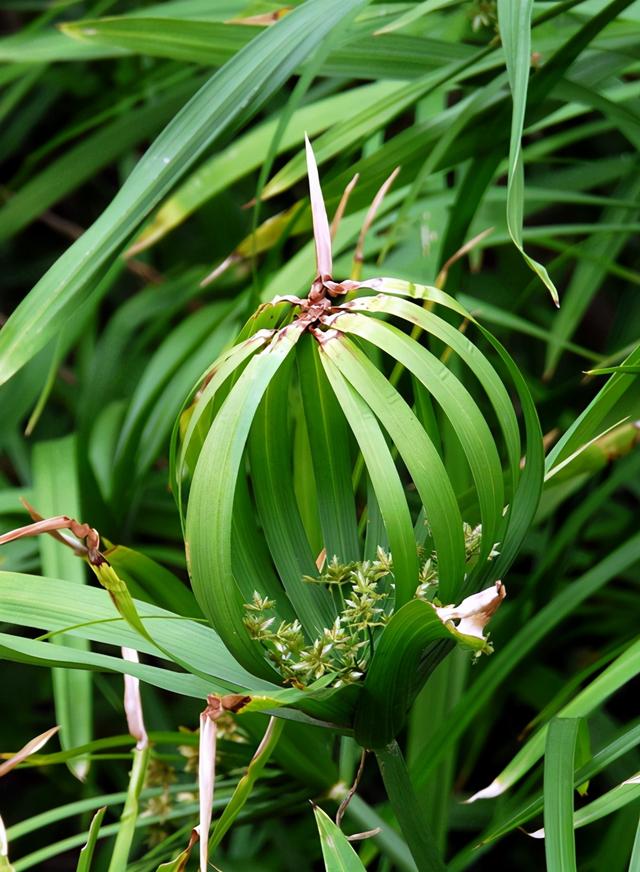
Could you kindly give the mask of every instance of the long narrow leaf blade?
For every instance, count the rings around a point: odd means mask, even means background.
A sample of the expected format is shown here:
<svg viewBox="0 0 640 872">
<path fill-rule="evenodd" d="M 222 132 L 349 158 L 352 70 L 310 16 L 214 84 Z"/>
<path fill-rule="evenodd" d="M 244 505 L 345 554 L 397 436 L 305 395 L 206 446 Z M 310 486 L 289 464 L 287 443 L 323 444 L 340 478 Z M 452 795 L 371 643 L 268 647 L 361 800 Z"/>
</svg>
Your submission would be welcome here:
<svg viewBox="0 0 640 872">
<path fill-rule="evenodd" d="M 87 297 L 95 279 L 108 261 L 122 246 L 162 197 L 167 194 L 208 146 L 223 134 L 255 114 L 268 98 L 277 91 L 292 72 L 342 19 L 364 4 L 367 0 L 311 0 L 261 33 L 211 78 L 174 118 L 141 159 L 112 203 L 86 233 L 63 254 L 17 308 L 0 332 L 0 384 L 6 381 L 55 335 L 66 318 Z"/>
<path fill-rule="evenodd" d="M 575 839 L 573 829 L 573 789 L 574 758 L 580 722 L 579 718 L 557 718 L 551 721 L 547 735 L 545 753 L 544 786 L 545 851 L 548 870 L 562 870 L 562 872 L 575 872 L 576 868 Z"/>
<path fill-rule="evenodd" d="M 34 487 L 33 499 L 38 509 L 46 516 L 62 514 L 77 518 L 80 514 L 76 457 L 76 441 L 73 436 L 58 440 L 38 443 L 34 448 L 33 459 Z M 60 740 L 62 748 L 67 749 L 87 744 L 92 739 L 92 682 L 90 673 L 74 670 L 53 669 L 52 674 L 56 719 L 60 727 Z M 43 575 L 65 579 L 76 584 L 86 583 L 85 563 L 66 547 L 49 536 L 40 536 L 39 541 Z M 84 780 L 89 770 L 88 758 L 78 757 L 69 762 L 69 768 L 80 780 Z M 66 645 L 85 651 L 89 648 L 88 641 L 59 634 L 53 641 L 57 644 Z"/>
<path fill-rule="evenodd" d="M 524 169 L 521 143 L 527 99 L 528 80 L 531 63 L 531 18 L 534 0 L 498 0 L 498 13 L 502 43 L 504 48 L 513 104 L 509 158 L 509 174 L 507 192 L 507 223 L 510 236 L 527 264 L 539 277 L 548 289 L 555 304 L 559 305 L 558 293 L 545 268 L 524 252 L 522 233 L 524 193 Z"/>
</svg>

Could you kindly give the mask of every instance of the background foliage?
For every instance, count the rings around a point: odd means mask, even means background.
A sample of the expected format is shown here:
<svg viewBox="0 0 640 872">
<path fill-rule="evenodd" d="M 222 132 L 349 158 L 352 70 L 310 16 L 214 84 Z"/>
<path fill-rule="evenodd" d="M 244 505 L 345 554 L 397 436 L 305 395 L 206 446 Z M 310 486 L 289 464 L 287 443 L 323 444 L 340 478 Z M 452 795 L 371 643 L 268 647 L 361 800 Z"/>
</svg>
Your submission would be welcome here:
<svg viewBox="0 0 640 872">
<path fill-rule="evenodd" d="M 159 3 L 4 0 L 0 57 L 2 319 L 13 314 L 0 333 L 0 525 L 8 530 L 28 520 L 18 498 L 24 495 L 43 514 L 65 513 L 88 521 L 118 547 L 111 557 L 136 598 L 189 617 L 200 613 L 187 585 L 179 515 L 167 486 L 169 438 L 184 397 L 262 299 L 304 291 L 314 276 L 302 142 L 305 130 L 313 139 L 330 214 L 353 173 L 361 174 L 335 242 L 335 276 L 347 277 L 365 212 L 376 190 L 397 165 L 401 170 L 366 239 L 361 273 L 433 283 L 444 262 L 468 240 L 492 228 L 448 273 L 446 289 L 494 332 L 516 360 L 534 398 L 546 437 L 548 478 L 535 522 L 505 582 L 510 594 L 490 627 L 496 654 L 475 665 L 459 651 L 438 669 L 417 701 L 402 740 L 416 792 L 452 870 L 478 868 L 620 870 L 639 869 L 637 784 L 622 784 L 640 769 L 632 680 L 640 668 L 637 634 L 639 455 L 635 449 L 639 400 L 638 195 L 640 5 L 629 0 L 360 2 L 309 0 L 305 3 L 181 0 Z M 1 750 L 13 752 L 57 721 L 62 753 L 52 744 L 0 781 L 0 803 L 15 868 L 73 869 L 95 809 L 108 805 L 101 834 L 114 834 L 127 785 L 131 746 L 112 658 L 93 672 L 35 668 L 18 640 L 115 612 L 89 589 L 70 601 L 67 588 L 16 573 L 87 582 L 82 563 L 52 542 L 24 539 L 1 549 L 2 650 L 5 662 Z M 275 754 L 213 861 L 226 870 L 314 868 L 331 838 L 331 824 L 317 813 L 321 843 L 308 798 L 335 815 L 335 783 L 351 783 L 357 763 L 355 748 L 288 722 Z M 144 684 L 145 716 L 154 744 L 154 783 L 146 787 L 130 870 L 154 869 L 185 846 L 197 810 L 192 759 L 197 723 L 201 701 Z M 356 846 L 367 869 L 414 869 L 371 762 L 343 823 L 347 833 L 383 825 L 383 834 Z M 216 810 L 224 806 L 264 730 L 264 718 L 252 713 L 222 736 Z M 467 485 L 456 441 L 443 427 L 447 470 L 461 493 Z M 500 798 L 461 804 L 500 773 L 511 788 Z M 113 656 L 109 623 L 91 637 L 94 653 Z M 100 839 L 92 868 L 107 869 L 112 844 Z M 52 637 L 84 654 L 89 644 L 79 633 Z M 200 281 L 227 259 L 227 268 L 203 288 Z M 547 827 L 546 845 L 521 833 Z M 584 375 L 626 362 L 627 371 Z"/>
</svg>

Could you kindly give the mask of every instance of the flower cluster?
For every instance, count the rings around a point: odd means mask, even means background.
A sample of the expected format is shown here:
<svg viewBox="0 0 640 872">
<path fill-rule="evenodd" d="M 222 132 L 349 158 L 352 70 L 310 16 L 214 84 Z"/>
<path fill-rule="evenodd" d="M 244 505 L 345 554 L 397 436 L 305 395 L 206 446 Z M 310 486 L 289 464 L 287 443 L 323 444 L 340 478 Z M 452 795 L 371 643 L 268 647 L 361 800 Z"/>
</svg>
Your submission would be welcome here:
<svg viewBox="0 0 640 872">
<path fill-rule="evenodd" d="M 415 598 L 431 601 L 436 597 L 439 582 L 437 554 L 433 551 L 421 565 L 419 577 L 419 584 L 415 593 Z M 463 528 L 465 547 L 465 561 L 467 572 L 472 568 L 479 556 L 482 537 L 482 524 L 472 526 L 464 521 Z M 491 560 L 499 554 L 495 543 L 486 559 Z"/>
<path fill-rule="evenodd" d="M 339 613 L 331 628 L 324 628 L 322 635 L 309 642 L 299 621 L 279 621 L 275 612 L 277 603 L 255 591 L 251 602 L 244 605 L 246 613 L 244 622 L 251 637 L 262 643 L 270 660 L 286 682 L 298 687 L 305 687 L 317 680 L 330 677 L 330 686 L 337 687 L 360 680 L 365 673 L 373 652 L 376 632 L 387 622 L 393 613 L 393 564 L 391 554 L 378 546 L 375 560 L 341 563 L 335 555 L 317 576 L 304 576 L 303 581 L 312 584 L 322 584 L 335 593 Z M 421 554 L 419 577 L 415 597 L 428 601 L 436 607 L 441 605 L 437 599 L 439 581 L 437 554 L 433 552 L 426 556 Z M 482 527 L 464 523 L 464 531 L 466 568 L 468 572 L 478 559 L 482 536 Z M 489 559 L 499 554 L 493 547 Z"/>
<path fill-rule="evenodd" d="M 305 576 L 304 581 L 338 587 L 341 607 L 333 625 L 310 643 L 306 640 L 300 622 L 278 621 L 274 614 L 275 602 L 255 592 L 251 603 L 245 604 L 246 615 L 244 622 L 251 636 L 263 644 L 271 661 L 286 681 L 298 687 L 303 687 L 325 676 L 331 676 L 331 686 L 337 687 L 357 681 L 363 676 L 373 651 L 374 632 L 386 622 L 390 614 L 389 597 L 393 589 L 390 577 L 392 571 L 391 556 L 379 547 L 375 560 L 341 564 L 335 555 L 318 577 Z"/>
</svg>

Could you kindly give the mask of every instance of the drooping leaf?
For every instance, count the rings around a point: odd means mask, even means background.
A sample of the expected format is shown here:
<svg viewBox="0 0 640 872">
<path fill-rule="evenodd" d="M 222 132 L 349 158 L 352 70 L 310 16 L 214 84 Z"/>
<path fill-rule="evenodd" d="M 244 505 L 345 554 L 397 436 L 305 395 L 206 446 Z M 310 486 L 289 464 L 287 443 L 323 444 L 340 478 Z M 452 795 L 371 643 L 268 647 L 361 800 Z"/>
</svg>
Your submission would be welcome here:
<svg viewBox="0 0 640 872">
<path fill-rule="evenodd" d="M 559 305 L 558 292 L 546 269 L 524 252 L 522 234 L 524 190 L 524 169 L 521 142 L 526 108 L 529 73 L 531 64 L 531 19 L 533 8 L 533 0 L 498 0 L 498 15 L 501 39 L 505 54 L 513 105 L 509 154 L 509 174 L 507 190 L 507 222 L 510 235 L 528 265 L 541 279 L 549 291 L 555 304 Z"/>
<path fill-rule="evenodd" d="M 243 598 L 234 576 L 231 543 L 231 529 L 236 481 L 240 471 L 244 448 L 255 412 L 269 384 L 300 336 L 300 328 L 292 325 L 264 350 L 253 358 L 242 374 L 217 415 L 205 441 L 194 473 L 186 520 L 186 544 L 193 587 L 200 606 L 216 628 L 229 650 L 249 669 L 264 678 L 272 678 L 275 673 L 267 664 L 257 644 L 251 640 L 242 620 Z M 209 497 L 212 493 L 219 495 L 214 503 Z"/>
<path fill-rule="evenodd" d="M 174 118 L 145 154 L 109 207 L 84 235 L 65 252 L 17 308 L 0 332 L 0 383 L 4 383 L 53 336 L 77 305 L 85 299 L 95 278 L 160 200 L 185 173 L 203 151 L 225 132 L 251 117 L 281 85 L 331 28 L 339 24 L 343 18 L 364 4 L 367 0 L 312 0 L 260 34 L 211 78 Z"/>
</svg>

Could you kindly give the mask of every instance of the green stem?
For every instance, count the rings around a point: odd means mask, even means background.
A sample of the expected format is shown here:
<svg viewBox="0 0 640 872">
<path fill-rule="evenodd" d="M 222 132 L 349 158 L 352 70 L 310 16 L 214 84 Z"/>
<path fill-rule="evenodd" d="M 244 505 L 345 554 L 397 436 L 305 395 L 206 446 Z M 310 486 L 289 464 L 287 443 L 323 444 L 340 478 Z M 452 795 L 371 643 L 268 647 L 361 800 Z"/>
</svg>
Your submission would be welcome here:
<svg viewBox="0 0 640 872">
<path fill-rule="evenodd" d="M 410 779 L 406 764 L 397 741 L 393 740 L 388 746 L 375 752 L 385 788 L 395 815 L 413 857 L 420 872 L 444 872 L 446 868 L 424 815 Z"/>
<path fill-rule="evenodd" d="M 285 723 L 284 719 L 271 717 L 265 734 L 249 765 L 245 774 L 240 780 L 230 800 L 221 816 L 217 822 L 209 842 L 209 851 L 213 852 L 238 816 L 249 798 L 254 785 L 272 754 L 282 733 Z"/>
<path fill-rule="evenodd" d="M 143 788 L 149 760 L 150 749 L 148 745 L 140 749 L 136 747 L 133 752 L 133 762 L 126 799 L 110 863 L 107 872 L 121 872 L 127 867 L 128 857 L 135 831 L 137 819 L 139 814 L 139 798 Z"/>
</svg>

